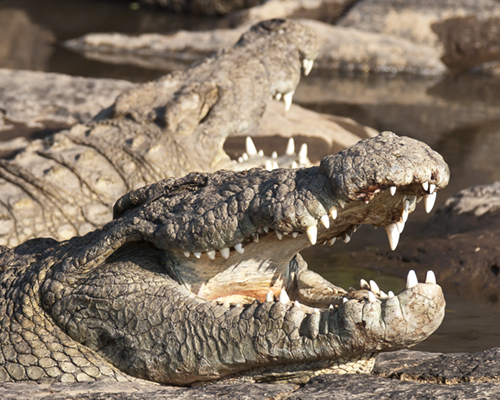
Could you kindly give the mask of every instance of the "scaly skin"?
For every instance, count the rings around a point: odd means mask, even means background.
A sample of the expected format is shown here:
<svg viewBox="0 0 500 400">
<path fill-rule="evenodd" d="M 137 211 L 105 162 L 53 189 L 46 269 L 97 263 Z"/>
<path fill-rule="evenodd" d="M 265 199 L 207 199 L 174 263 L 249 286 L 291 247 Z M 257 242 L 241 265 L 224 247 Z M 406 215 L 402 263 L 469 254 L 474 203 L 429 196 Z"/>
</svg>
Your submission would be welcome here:
<svg viewBox="0 0 500 400">
<path fill-rule="evenodd" d="M 259 23 L 245 33 L 234 47 L 217 52 L 183 72 L 177 72 L 123 93 L 109 110 L 102 111 L 97 121 L 86 126 L 79 125 L 44 140 L 37 140 L 13 159 L 0 161 L 0 244 L 13 246 L 33 237 L 51 237 L 61 240 L 86 233 L 102 226 L 112 218 L 112 206 L 117 199 L 129 191 L 168 177 L 180 177 L 192 171 L 209 172 L 234 166 L 222 148 L 227 136 L 248 130 L 257 124 L 271 98 L 277 94 L 292 92 L 299 82 L 303 60 L 315 59 L 319 46 L 314 33 L 295 21 L 274 20 Z"/>
<path fill-rule="evenodd" d="M 127 194 L 115 205 L 115 219 L 100 230 L 60 243 L 47 239 L 32 240 L 13 249 L 3 248 L 0 299 L 0 381 L 32 380 L 39 382 L 53 380 L 131 379 L 135 377 L 176 385 L 220 379 L 305 381 L 318 373 L 370 371 L 376 352 L 411 347 L 429 336 L 442 322 L 445 303 L 440 287 L 429 279 L 429 283 L 410 282 L 406 290 L 391 298 L 374 288 L 344 291 L 308 270 L 298 251 L 310 246 L 317 240 L 321 242 L 350 234 L 358 224 L 389 226 L 400 220 L 405 208 L 413 212 L 417 197 L 427 195 L 421 184 L 429 181 L 438 191 L 448 183 L 449 169 L 440 156 L 421 142 L 386 133 L 323 159 L 319 167 L 292 170 L 280 169 L 270 171 L 256 169 L 240 172 L 193 173 L 181 179 L 168 179 Z M 325 221 L 324 214 L 337 210 L 336 220 Z"/>
</svg>

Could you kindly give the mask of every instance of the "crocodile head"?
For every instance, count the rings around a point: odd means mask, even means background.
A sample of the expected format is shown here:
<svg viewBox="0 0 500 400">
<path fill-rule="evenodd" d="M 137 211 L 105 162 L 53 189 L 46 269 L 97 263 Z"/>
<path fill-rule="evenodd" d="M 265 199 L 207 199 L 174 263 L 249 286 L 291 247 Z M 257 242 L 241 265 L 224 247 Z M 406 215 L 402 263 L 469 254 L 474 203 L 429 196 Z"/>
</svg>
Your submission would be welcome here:
<svg viewBox="0 0 500 400">
<path fill-rule="evenodd" d="M 387 228 L 393 248 L 397 244 L 398 230 L 415 207 L 419 198 L 425 197 L 428 205 L 449 180 L 449 171 L 441 156 L 422 143 L 390 133 L 384 133 L 322 160 L 319 167 L 274 170 L 254 169 L 242 172 L 222 171 L 210 174 L 194 173 L 177 180 L 165 180 L 127 194 L 115 204 L 115 220 L 100 230 L 62 244 L 56 262 L 46 271 L 40 297 L 43 309 L 67 335 L 129 375 L 164 383 L 186 385 L 194 382 L 224 379 L 303 381 L 318 373 L 370 372 L 376 352 L 412 347 L 431 334 L 442 322 L 445 303 L 441 289 L 429 273 L 426 283 L 419 283 L 410 273 L 406 289 L 396 295 L 382 293 L 374 282 L 347 291 L 328 282 L 308 269 L 298 252 L 312 245 L 349 237 L 360 223 Z"/>
</svg>

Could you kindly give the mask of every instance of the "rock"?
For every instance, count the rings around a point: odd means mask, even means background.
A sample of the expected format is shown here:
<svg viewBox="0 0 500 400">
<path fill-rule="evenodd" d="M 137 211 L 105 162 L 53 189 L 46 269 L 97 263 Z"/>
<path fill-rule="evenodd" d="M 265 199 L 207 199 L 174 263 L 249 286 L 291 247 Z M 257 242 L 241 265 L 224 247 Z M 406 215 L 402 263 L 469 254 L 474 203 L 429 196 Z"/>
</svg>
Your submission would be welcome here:
<svg viewBox="0 0 500 400">
<path fill-rule="evenodd" d="M 29 71 L 0 70 L 0 108 L 3 112 L 0 116 L 0 131 L 13 129 L 15 125 L 22 124 L 26 126 L 26 131 L 37 129 L 42 130 L 50 126 L 68 126 L 78 123 L 84 123 L 88 122 L 103 109 L 112 105 L 117 95 L 125 90 L 135 85 L 129 82 L 109 79 L 99 79 L 76 77 L 60 74 Z"/>
</svg>

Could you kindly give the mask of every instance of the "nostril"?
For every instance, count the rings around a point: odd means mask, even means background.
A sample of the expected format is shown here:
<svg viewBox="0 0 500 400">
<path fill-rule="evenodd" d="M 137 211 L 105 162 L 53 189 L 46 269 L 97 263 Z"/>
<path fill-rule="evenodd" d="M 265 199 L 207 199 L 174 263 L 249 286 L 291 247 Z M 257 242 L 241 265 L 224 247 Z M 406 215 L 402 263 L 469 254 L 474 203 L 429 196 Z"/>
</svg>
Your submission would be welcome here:
<svg viewBox="0 0 500 400">
<path fill-rule="evenodd" d="M 500 273 L 500 267 L 495 264 L 491 266 L 490 265 L 490 269 L 492 273 L 496 276 L 498 276 Z"/>
</svg>

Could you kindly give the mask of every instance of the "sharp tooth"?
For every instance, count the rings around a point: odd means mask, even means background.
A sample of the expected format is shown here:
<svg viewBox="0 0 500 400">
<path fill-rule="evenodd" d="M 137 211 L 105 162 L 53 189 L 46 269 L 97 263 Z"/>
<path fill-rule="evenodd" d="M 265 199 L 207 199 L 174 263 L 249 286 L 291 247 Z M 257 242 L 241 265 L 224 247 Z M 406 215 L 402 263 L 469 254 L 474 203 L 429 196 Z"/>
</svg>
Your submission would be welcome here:
<svg viewBox="0 0 500 400">
<path fill-rule="evenodd" d="M 292 237 L 294 238 L 298 238 L 296 237 L 300 234 L 297 232 L 292 232 Z"/>
<path fill-rule="evenodd" d="M 273 169 L 278 169 L 279 167 L 278 163 L 274 161 L 272 163 Z"/>
<path fill-rule="evenodd" d="M 434 192 L 434 193 L 426 195 L 425 195 L 424 199 L 425 211 L 428 213 L 430 213 L 435 203 L 437 192 Z"/>
<path fill-rule="evenodd" d="M 403 223 L 406 223 L 407 220 L 409 215 L 409 208 L 410 202 L 411 201 L 407 200 L 405 202 L 405 207 L 403 211 L 402 216 Z"/>
<path fill-rule="evenodd" d="M 294 139 L 292 138 L 290 138 L 287 144 L 287 145 L 285 153 L 287 155 L 291 155 L 295 154 L 295 146 Z"/>
<path fill-rule="evenodd" d="M 334 221 L 337 217 L 337 209 L 334 205 L 333 207 L 331 207 L 329 211 L 330 216 Z"/>
<path fill-rule="evenodd" d="M 329 310 L 333 310 L 334 307 L 333 304 L 330 304 L 329 306 Z"/>
<path fill-rule="evenodd" d="M 330 223 L 329 218 L 327 214 L 324 214 L 320 219 L 323 225 L 326 229 L 329 229 L 330 225 Z"/>
<path fill-rule="evenodd" d="M 266 162 L 265 167 L 267 171 L 271 171 L 273 170 L 273 166 L 271 161 L 270 160 L 266 160 Z"/>
<path fill-rule="evenodd" d="M 193 252 L 193 255 L 197 258 L 199 259 L 201 256 L 201 252 Z"/>
<path fill-rule="evenodd" d="M 314 64 L 314 60 L 304 59 L 303 62 L 304 75 L 307 76 L 308 76 L 312 69 Z"/>
<path fill-rule="evenodd" d="M 249 158 L 248 154 L 244 153 L 242 154 L 242 158 L 244 161 L 248 161 Z"/>
<path fill-rule="evenodd" d="M 262 157 L 264 156 L 264 152 L 262 149 L 258 151 L 258 155 Z"/>
<path fill-rule="evenodd" d="M 403 220 L 401 220 L 395 223 L 397 227 L 397 228 L 400 235 L 403 231 L 405 226 L 405 222 L 404 224 Z"/>
<path fill-rule="evenodd" d="M 269 227 L 265 226 L 264 225 L 263 229 L 265 233 L 269 233 Z"/>
<path fill-rule="evenodd" d="M 320 313 L 318 308 L 314 308 L 313 310 L 313 314 L 315 314 L 319 315 Z"/>
<path fill-rule="evenodd" d="M 266 302 L 274 302 L 274 293 L 270 290 L 269 290 L 266 295 Z"/>
<path fill-rule="evenodd" d="M 244 253 L 244 249 L 241 243 L 239 243 L 235 245 L 234 248 L 238 253 L 242 254 Z"/>
<path fill-rule="evenodd" d="M 336 241 L 336 237 L 334 237 L 328 241 L 329 245 L 333 245 Z"/>
<path fill-rule="evenodd" d="M 397 247 L 399 240 L 400 235 L 397 227 L 395 223 L 385 226 L 385 229 L 388 237 L 391 250 L 395 250 Z"/>
<path fill-rule="evenodd" d="M 423 189 L 427 192 L 429 188 L 429 182 L 427 181 L 425 182 L 423 182 L 422 185 Z"/>
<path fill-rule="evenodd" d="M 370 280 L 370 288 L 372 292 L 378 295 L 379 293 L 380 295 L 380 290 L 378 286 L 374 280 Z"/>
<path fill-rule="evenodd" d="M 273 151 L 272 155 L 270 156 L 274 159 L 277 159 L 278 156 L 276 151 Z"/>
<path fill-rule="evenodd" d="M 287 304 L 290 300 L 290 299 L 285 289 L 282 289 L 279 295 L 279 302 L 283 304 Z"/>
<path fill-rule="evenodd" d="M 343 297 L 343 303 L 345 304 L 348 300 L 346 297 Z"/>
<path fill-rule="evenodd" d="M 242 157 L 238 157 L 238 162 L 241 163 L 244 161 Z"/>
<path fill-rule="evenodd" d="M 396 190 L 397 190 L 396 186 L 391 186 L 390 189 L 391 196 L 394 196 L 396 194 Z"/>
<path fill-rule="evenodd" d="M 344 242 L 345 243 L 349 243 L 351 239 L 352 236 L 353 235 L 348 232 L 346 232 L 342 234 L 342 239 Z"/>
<path fill-rule="evenodd" d="M 223 258 L 228 259 L 230 254 L 230 249 L 228 248 L 222 248 L 224 249 L 220 249 L 220 253 Z"/>
<path fill-rule="evenodd" d="M 294 300 L 294 305 L 299 308 L 301 307 L 301 304 L 296 300 L 295 302 Z"/>
<path fill-rule="evenodd" d="M 388 297 L 391 298 L 395 297 L 394 296 L 394 293 L 391 291 L 388 292 Z"/>
<path fill-rule="evenodd" d="M 283 95 L 283 99 L 285 104 L 285 110 L 287 113 L 290 109 L 292 104 L 293 94 L 294 96 L 294 90 Z"/>
<path fill-rule="evenodd" d="M 246 153 L 251 157 L 257 155 L 258 153 L 254 143 L 251 137 L 247 136 L 246 139 Z"/>
<path fill-rule="evenodd" d="M 326 240 L 322 242 L 323 247 L 324 246 L 328 243 L 327 242 Z"/>
<path fill-rule="evenodd" d="M 307 162 L 308 147 L 306 142 L 301 145 L 301 147 L 298 154 L 299 162 L 299 163 L 303 164 Z"/>
<path fill-rule="evenodd" d="M 436 284 L 436 278 L 434 272 L 432 270 L 428 270 L 430 271 L 427 271 L 425 283 L 432 284 Z"/>
<path fill-rule="evenodd" d="M 281 100 L 282 95 L 283 94 L 279 92 L 277 93 L 276 93 L 275 97 L 277 101 Z"/>
<path fill-rule="evenodd" d="M 360 287 L 361 289 L 365 289 L 370 290 L 370 286 L 366 280 L 362 279 L 360 279 Z"/>
<path fill-rule="evenodd" d="M 436 187 L 435 184 L 430 184 L 429 187 L 429 193 L 432 194 L 434 193 Z"/>
<path fill-rule="evenodd" d="M 291 168 L 294 169 L 298 168 L 298 163 L 297 165 L 296 161 L 293 161 L 291 165 Z"/>
<path fill-rule="evenodd" d="M 371 303 L 373 303 L 377 301 L 377 300 L 373 292 L 369 291 L 368 294 L 368 298 Z"/>
<path fill-rule="evenodd" d="M 420 203 L 423 197 L 421 196 L 417 196 L 417 198 L 416 202 L 419 203 Z"/>
<path fill-rule="evenodd" d="M 416 274 L 414 270 L 410 270 L 407 276 L 406 287 L 406 289 L 409 289 L 417 285 L 418 284 L 418 280 Z"/>
<path fill-rule="evenodd" d="M 252 236 L 253 241 L 256 243 L 260 242 L 259 241 L 259 235 L 258 233 L 254 233 Z"/>
<path fill-rule="evenodd" d="M 380 292 L 380 296 L 382 299 L 386 299 L 390 297 L 385 293 L 386 292 L 380 291 Z"/>
<path fill-rule="evenodd" d="M 208 250 L 207 255 L 209 258 L 209 259 L 213 260 L 215 259 L 216 251 L 214 250 L 210 251 L 209 252 Z"/>
<path fill-rule="evenodd" d="M 190 254 L 190 252 L 186 251 L 183 252 L 183 253 L 186 258 L 189 258 Z"/>
<path fill-rule="evenodd" d="M 339 198 L 338 203 L 339 205 L 342 209 L 345 208 L 346 202 L 340 199 Z"/>
<path fill-rule="evenodd" d="M 282 240 L 283 238 L 283 234 L 279 231 L 276 230 L 275 232 L 277 237 L 278 237 L 279 240 Z"/>
<path fill-rule="evenodd" d="M 317 240 L 317 229 L 316 225 L 312 225 L 308 227 L 306 232 L 310 242 L 311 242 L 312 245 L 315 245 Z"/>
</svg>

